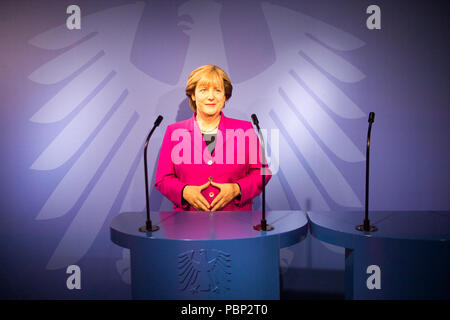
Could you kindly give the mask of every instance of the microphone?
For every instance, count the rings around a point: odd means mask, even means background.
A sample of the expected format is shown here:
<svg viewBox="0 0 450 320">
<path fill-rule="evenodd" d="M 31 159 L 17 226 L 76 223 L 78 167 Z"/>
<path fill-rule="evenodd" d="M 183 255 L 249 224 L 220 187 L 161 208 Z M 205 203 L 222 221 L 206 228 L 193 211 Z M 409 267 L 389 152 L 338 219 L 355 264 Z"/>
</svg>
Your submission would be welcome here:
<svg viewBox="0 0 450 320">
<path fill-rule="evenodd" d="M 264 141 L 262 135 L 260 131 L 259 122 L 257 116 L 254 114 L 252 114 L 251 117 L 255 126 L 256 126 L 260 139 L 260 144 L 262 155 L 262 190 L 262 216 L 261 223 L 257 225 L 253 226 L 253 229 L 259 231 L 270 231 L 274 229 L 274 227 L 270 225 L 268 225 L 266 220 L 265 217 L 265 169 L 264 165 L 266 164 L 265 154 Z"/>
<path fill-rule="evenodd" d="M 153 226 L 150 218 L 149 205 L 148 179 L 147 160 L 147 150 L 150 138 L 154 131 L 160 124 L 162 122 L 163 118 L 160 114 L 155 121 L 153 127 L 148 135 L 145 143 L 144 152 L 144 165 L 145 173 L 146 203 L 146 225 L 139 228 L 140 233 L 141 232 L 151 232 L 159 230 L 159 227 L 155 225 Z"/>
<path fill-rule="evenodd" d="M 255 126 L 256 126 L 258 130 L 259 132 L 259 121 L 256 115 L 257 114 L 252 114 L 251 117 Z"/>
<path fill-rule="evenodd" d="M 370 111 L 368 120 L 369 124 L 367 139 L 366 160 L 366 177 L 365 204 L 365 216 L 363 224 L 361 225 L 356 226 L 356 229 L 360 231 L 369 232 L 374 232 L 378 230 L 377 226 L 370 225 L 370 223 L 368 215 L 368 209 L 369 187 L 369 167 L 370 145 L 370 138 L 372 125 L 374 121 L 375 113 Z"/>
<path fill-rule="evenodd" d="M 159 126 L 163 119 L 163 118 L 160 114 L 155 121 L 154 124 L 155 127 Z"/>
</svg>

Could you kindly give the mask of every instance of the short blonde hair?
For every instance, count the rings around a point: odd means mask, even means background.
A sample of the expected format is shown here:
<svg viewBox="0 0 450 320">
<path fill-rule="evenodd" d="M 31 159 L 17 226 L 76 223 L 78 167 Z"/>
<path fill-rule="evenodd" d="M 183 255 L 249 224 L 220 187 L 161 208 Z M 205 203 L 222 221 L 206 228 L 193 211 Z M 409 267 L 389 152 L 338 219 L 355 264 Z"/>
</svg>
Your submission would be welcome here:
<svg viewBox="0 0 450 320">
<path fill-rule="evenodd" d="M 196 104 L 192 97 L 194 95 L 196 87 L 201 79 L 204 78 L 206 79 L 206 85 L 216 85 L 222 84 L 224 88 L 225 95 L 226 101 L 231 97 L 232 93 L 232 85 L 230 80 L 227 74 L 220 67 L 213 65 L 205 65 L 198 68 L 191 72 L 187 81 L 185 93 L 189 100 L 190 107 L 196 112 Z"/>
</svg>

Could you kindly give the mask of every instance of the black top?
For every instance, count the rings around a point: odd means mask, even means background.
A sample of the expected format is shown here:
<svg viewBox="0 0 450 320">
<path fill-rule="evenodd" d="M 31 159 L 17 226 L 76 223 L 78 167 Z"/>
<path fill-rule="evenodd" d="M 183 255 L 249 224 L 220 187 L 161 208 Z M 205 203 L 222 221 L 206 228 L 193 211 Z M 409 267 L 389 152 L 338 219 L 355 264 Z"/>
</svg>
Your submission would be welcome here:
<svg viewBox="0 0 450 320">
<path fill-rule="evenodd" d="M 218 134 L 202 134 L 207 146 L 211 156 L 214 151 L 216 143 L 216 135 Z"/>
</svg>

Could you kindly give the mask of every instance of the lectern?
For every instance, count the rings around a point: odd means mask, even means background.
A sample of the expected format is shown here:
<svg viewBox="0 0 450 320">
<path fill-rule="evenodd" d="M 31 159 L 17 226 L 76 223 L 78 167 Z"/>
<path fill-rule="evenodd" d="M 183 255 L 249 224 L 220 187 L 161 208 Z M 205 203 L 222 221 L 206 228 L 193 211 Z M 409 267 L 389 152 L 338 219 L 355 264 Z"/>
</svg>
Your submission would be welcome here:
<svg viewBox="0 0 450 320">
<path fill-rule="evenodd" d="M 111 240 L 117 245 L 130 249 L 132 298 L 137 299 L 184 299 L 188 300 L 223 299 L 279 299 L 279 256 L 280 248 L 293 245 L 306 237 L 308 221 L 304 212 L 298 211 L 267 211 L 266 220 L 276 228 L 271 231 L 262 232 L 254 230 L 253 226 L 260 221 L 261 213 L 256 211 L 243 211 L 223 212 L 151 212 L 151 220 L 161 228 L 156 232 L 142 233 L 137 230 L 145 218 L 144 212 L 123 212 L 113 219 L 110 226 Z"/>
<path fill-rule="evenodd" d="M 378 232 L 360 232 L 355 229 L 355 225 L 361 220 L 362 212 L 336 211 L 338 212 L 308 212 L 311 234 L 320 240 L 345 248 L 345 294 L 347 299 L 450 299 L 450 211 L 377 211 L 371 212 L 372 221 L 378 226 Z"/>
</svg>

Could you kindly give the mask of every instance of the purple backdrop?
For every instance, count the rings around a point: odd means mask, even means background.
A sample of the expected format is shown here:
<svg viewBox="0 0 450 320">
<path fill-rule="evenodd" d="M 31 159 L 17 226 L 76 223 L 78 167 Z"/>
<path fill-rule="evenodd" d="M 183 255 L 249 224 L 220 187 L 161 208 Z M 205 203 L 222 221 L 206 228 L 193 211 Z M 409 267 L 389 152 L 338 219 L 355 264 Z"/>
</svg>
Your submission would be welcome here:
<svg viewBox="0 0 450 320">
<path fill-rule="evenodd" d="M 202 64 L 215 63 L 227 71 L 234 85 L 234 94 L 224 110 L 228 116 L 249 120 L 250 113 L 257 113 L 263 128 L 279 130 L 279 170 L 268 186 L 268 207 L 272 209 L 333 210 L 362 210 L 364 206 L 365 146 L 368 112 L 376 112 L 372 135 L 371 158 L 371 210 L 446 210 L 450 208 L 449 156 L 448 29 L 448 4 L 423 1 L 298 1 L 145 1 L 78 1 L 81 12 L 81 30 L 68 30 L 66 25 L 68 1 L 3 1 L 0 5 L 0 58 L 1 192 L 0 233 L 1 245 L 0 298 L 99 298 L 129 298 L 129 252 L 112 244 L 109 238 L 109 221 L 121 211 L 144 210 L 142 144 L 156 116 L 161 113 L 165 120 L 153 137 L 149 169 L 154 180 L 154 165 L 165 128 L 168 124 L 191 117 L 191 112 L 183 93 L 188 73 Z M 305 269 L 344 270 L 343 250 L 309 237 L 298 245 L 282 250 L 281 263 L 284 276 L 288 277 L 290 270 Z M 82 271 L 82 290 L 67 290 L 66 266 L 78 264 Z M 381 30 L 368 30 L 366 7 L 376 3 L 381 9 Z M 155 190 L 151 191 L 151 210 L 169 209 L 171 204 Z"/>
</svg>

